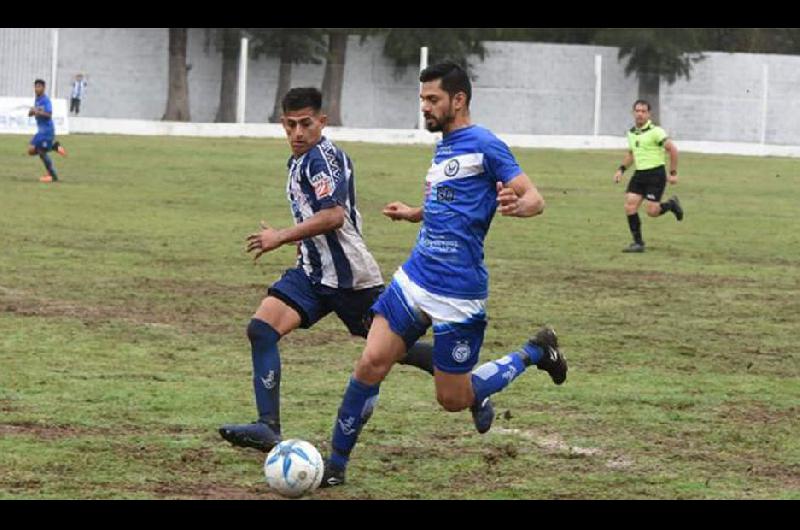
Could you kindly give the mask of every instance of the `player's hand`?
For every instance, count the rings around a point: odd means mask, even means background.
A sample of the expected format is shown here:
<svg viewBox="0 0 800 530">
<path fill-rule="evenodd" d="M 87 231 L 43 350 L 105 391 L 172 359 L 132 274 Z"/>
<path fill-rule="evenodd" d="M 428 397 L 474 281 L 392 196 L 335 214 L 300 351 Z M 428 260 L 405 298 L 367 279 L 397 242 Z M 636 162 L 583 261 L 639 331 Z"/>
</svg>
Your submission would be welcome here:
<svg viewBox="0 0 800 530">
<path fill-rule="evenodd" d="M 497 198 L 498 208 L 501 214 L 505 216 L 514 216 L 520 205 L 519 198 L 514 190 L 509 187 L 504 187 L 502 182 L 496 182 L 497 192 Z"/>
<path fill-rule="evenodd" d="M 271 228 L 262 220 L 260 224 L 262 229 L 260 232 L 251 234 L 247 237 L 247 252 L 256 251 L 253 259 L 256 260 L 263 254 L 280 247 L 283 243 L 278 230 Z"/>
<path fill-rule="evenodd" d="M 673 185 L 678 183 L 678 175 L 676 174 L 669 174 L 667 178 L 668 182 Z"/>
<path fill-rule="evenodd" d="M 614 175 L 614 182 L 615 184 L 620 182 L 620 180 L 623 174 L 620 170 L 617 170 Z"/>
<path fill-rule="evenodd" d="M 31 107 L 29 110 L 28 114 L 29 118 L 30 116 L 34 116 L 36 113 L 36 109 L 35 107 Z"/>
<path fill-rule="evenodd" d="M 399 201 L 395 201 L 388 204 L 383 208 L 382 213 L 394 221 L 401 220 L 409 220 L 413 209 L 407 205 Z"/>
</svg>

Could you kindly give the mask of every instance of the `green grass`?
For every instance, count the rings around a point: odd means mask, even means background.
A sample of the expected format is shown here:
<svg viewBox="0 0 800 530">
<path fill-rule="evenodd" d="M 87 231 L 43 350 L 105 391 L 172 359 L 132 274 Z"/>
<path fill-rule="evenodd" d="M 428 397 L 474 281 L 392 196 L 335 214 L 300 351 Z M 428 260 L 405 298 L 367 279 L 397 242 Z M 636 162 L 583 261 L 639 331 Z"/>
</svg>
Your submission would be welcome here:
<svg viewBox="0 0 800 530">
<path fill-rule="evenodd" d="M 797 160 L 682 154 L 680 183 L 666 192 L 679 192 L 687 218 L 642 218 L 647 254 L 621 254 L 630 237 L 622 208 L 623 185 L 611 183 L 621 152 L 515 149 L 520 162 L 547 199 L 546 215 L 530 220 L 496 218 L 485 249 L 492 282 L 483 361 L 517 348 L 541 322 L 557 328 L 571 367 L 567 384 L 556 388 L 542 372 L 532 370 L 495 398 L 499 416 L 490 434 L 475 435 L 468 412 L 449 414 L 437 407 L 431 377 L 412 368 L 398 366 L 382 386 L 381 401 L 354 454 L 346 487 L 316 492 L 315 498 L 724 498 L 800 498 L 800 226 L 796 213 L 800 198 L 800 165 Z M 268 285 L 293 263 L 293 248 L 278 249 L 254 265 L 244 251 L 244 237 L 263 219 L 279 227 L 292 223 L 284 192 L 287 146 L 281 141 L 71 135 L 64 140 L 71 157 L 55 161 L 64 183 L 40 185 L 41 162 L 23 155 L 27 137 L 0 136 L 0 498 L 276 498 L 263 484 L 261 453 L 233 448 L 218 438 L 217 425 L 254 417 L 245 326 Z M 325 450 L 340 397 L 363 342 L 350 337 L 333 316 L 309 331 L 299 330 L 282 341 L 284 435 L 307 439 Z M 379 208 L 391 199 L 419 204 L 431 149 L 343 143 L 355 163 L 366 239 L 388 279 L 412 247 L 418 226 L 382 219 Z"/>
</svg>

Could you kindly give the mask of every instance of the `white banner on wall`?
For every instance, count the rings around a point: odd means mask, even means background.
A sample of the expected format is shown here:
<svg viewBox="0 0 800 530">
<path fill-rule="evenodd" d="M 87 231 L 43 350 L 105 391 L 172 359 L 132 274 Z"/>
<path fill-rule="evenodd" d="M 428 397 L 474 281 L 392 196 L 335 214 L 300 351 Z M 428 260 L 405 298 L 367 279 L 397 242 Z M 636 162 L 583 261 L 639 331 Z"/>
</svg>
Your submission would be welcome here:
<svg viewBox="0 0 800 530">
<path fill-rule="evenodd" d="M 34 103 L 34 97 L 25 98 L 13 97 L 0 97 L 0 134 L 15 134 L 34 135 L 37 131 L 37 125 L 34 117 L 29 117 L 28 112 Z M 53 107 L 53 119 L 57 136 L 69 134 L 67 103 L 65 99 L 53 99 L 52 103 Z"/>
</svg>

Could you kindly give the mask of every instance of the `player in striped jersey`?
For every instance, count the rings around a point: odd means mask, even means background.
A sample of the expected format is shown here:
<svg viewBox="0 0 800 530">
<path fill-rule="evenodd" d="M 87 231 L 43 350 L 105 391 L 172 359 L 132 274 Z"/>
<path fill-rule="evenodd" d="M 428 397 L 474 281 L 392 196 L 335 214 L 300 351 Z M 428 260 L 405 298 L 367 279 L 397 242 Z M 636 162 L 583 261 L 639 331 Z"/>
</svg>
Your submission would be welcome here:
<svg viewBox="0 0 800 530">
<path fill-rule="evenodd" d="M 295 223 L 292 228 L 278 229 L 262 224 L 262 230 L 247 237 L 247 252 L 254 252 L 254 259 L 285 244 L 295 243 L 299 246 L 297 267 L 288 270 L 271 287 L 248 325 L 247 333 L 251 343 L 254 389 L 259 419 L 254 423 L 223 425 L 219 430 L 222 437 L 235 445 L 268 451 L 281 440 L 280 395 L 281 366 L 278 345 L 279 339 L 297 328 L 309 328 L 330 312 L 335 312 L 353 335 L 366 337 L 372 316 L 370 308 L 384 289 L 383 279 L 377 263 L 368 250 L 362 236 L 362 220 L 357 208 L 353 165 L 347 154 L 321 134 L 327 119 L 321 111 L 322 94 L 315 88 L 293 88 L 284 97 L 282 121 L 293 153 L 288 162 L 288 179 L 286 191 Z M 431 344 L 419 343 L 412 348 L 403 362 L 433 373 Z"/>
</svg>

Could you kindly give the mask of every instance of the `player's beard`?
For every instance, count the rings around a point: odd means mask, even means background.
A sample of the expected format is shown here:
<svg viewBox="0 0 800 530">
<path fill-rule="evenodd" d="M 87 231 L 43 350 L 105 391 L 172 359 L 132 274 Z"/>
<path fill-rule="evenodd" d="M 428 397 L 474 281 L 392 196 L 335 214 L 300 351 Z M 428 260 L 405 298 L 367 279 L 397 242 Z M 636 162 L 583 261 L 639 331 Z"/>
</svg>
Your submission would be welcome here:
<svg viewBox="0 0 800 530">
<path fill-rule="evenodd" d="M 448 124 L 452 123 L 455 119 L 455 114 L 453 110 L 452 105 L 448 108 L 448 112 L 440 118 L 436 118 L 435 116 L 431 115 L 425 119 L 425 123 L 426 129 L 430 132 L 439 132 L 443 131 Z M 432 125 L 428 120 L 433 119 Z"/>
</svg>

